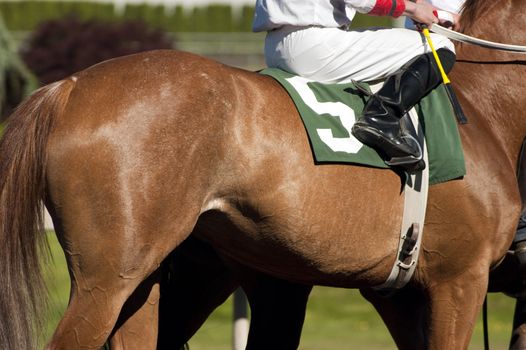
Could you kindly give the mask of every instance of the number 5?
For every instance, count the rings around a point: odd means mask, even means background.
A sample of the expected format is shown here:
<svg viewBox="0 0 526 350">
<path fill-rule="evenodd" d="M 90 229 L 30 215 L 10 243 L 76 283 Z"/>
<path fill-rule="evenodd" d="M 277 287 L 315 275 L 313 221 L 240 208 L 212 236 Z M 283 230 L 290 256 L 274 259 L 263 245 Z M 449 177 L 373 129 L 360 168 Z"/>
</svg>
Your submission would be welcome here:
<svg viewBox="0 0 526 350">
<path fill-rule="evenodd" d="M 319 137 L 329 148 L 336 152 L 356 153 L 364 146 L 351 133 L 351 129 L 355 121 L 355 115 L 353 110 L 342 102 L 319 102 L 312 91 L 307 84 L 310 80 L 296 76 L 291 78 L 286 79 L 300 95 L 306 105 L 321 117 L 327 117 L 321 115 L 327 114 L 334 118 L 339 116 L 342 126 L 349 132 L 349 137 L 341 138 L 334 137 L 331 129 L 316 129 Z"/>
</svg>

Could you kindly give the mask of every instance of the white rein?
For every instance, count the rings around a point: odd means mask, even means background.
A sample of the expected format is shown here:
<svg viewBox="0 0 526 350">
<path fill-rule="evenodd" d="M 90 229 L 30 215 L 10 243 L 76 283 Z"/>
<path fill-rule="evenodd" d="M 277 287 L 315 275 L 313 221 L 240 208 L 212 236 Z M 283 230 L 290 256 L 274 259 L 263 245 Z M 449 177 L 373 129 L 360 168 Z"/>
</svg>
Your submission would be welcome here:
<svg viewBox="0 0 526 350">
<path fill-rule="evenodd" d="M 432 31 L 438 34 L 445 36 L 450 39 L 461 42 L 475 45 L 487 48 L 519 53 L 526 53 L 526 46 L 503 44 L 489 41 L 469 36 L 446 28 L 441 26 L 437 24 L 433 24 L 430 29 Z"/>
</svg>

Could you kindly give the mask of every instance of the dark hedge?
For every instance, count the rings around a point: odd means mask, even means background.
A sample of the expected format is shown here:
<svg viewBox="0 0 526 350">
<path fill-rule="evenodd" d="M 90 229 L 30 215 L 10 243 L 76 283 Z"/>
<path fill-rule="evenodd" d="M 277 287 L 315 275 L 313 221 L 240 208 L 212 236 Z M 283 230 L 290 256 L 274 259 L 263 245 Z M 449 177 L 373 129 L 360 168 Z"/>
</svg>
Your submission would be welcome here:
<svg viewBox="0 0 526 350">
<path fill-rule="evenodd" d="M 101 61 L 116 57 L 148 50 L 173 48 L 174 43 L 163 31 L 151 28 L 141 21 L 130 21 L 118 23 L 101 22 L 92 20 L 83 20 L 72 17 L 44 22 L 34 31 L 25 45 L 22 57 L 26 64 L 37 77 L 43 85 L 61 79 Z"/>
</svg>

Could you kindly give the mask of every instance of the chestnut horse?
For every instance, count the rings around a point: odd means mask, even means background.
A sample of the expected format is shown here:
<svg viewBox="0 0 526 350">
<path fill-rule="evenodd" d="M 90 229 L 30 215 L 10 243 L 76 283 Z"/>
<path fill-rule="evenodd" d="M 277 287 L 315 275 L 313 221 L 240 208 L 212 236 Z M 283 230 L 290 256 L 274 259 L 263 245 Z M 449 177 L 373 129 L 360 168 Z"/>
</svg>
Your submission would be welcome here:
<svg viewBox="0 0 526 350">
<path fill-rule="evenodd" d="M 0 344 L 6 348 L 34 349 L 33 334 L 43 292 L 38 255 L 44 235 L 39 235 L 43 200 L 51 213 L 58 237 L 66 255 L 71 278 L 71 294 L 68 308 L 47 348 L 51 349 L 100 348 L 109 337 L 126 339 L 135 332 L 136 348 L 155 348 L 161 262 L 192 233 L 236 266 L 249 281 L 251 270 L 297 287 L 307 296 L 310 284 L 362 289 L 379 311 L 400 349 L 462 349 L 468 347 L 475 320 L 488 286 L 488 271 L 499 263 L 511 244 L 521 206 L 515 174 L 520 146 L 526 133 L 524 63 L 519 56 L 463 46 L 458 48 L 459 61 L 452 75 L 460 100 L 471 122 L 460 129 L 466 159 L 467 177 L 434 186 L 430 189 L 424 242 L 417 270 L 409 286 L 390 298 L 380 298 L 368 289 L 386 281 L 397 251 L 403 196 L 400 192 L 400 177 L 392 171 L 336 164 L 316 166 L 298 114 L 284 90 L 271 78 L 233 68 L 184 52 L 158 51 L 110 60 L 39 90 L 16 110 L 0 143 L 0 307 Z M 494 41 L 519 43 L 526 40 L 526 31 L 522 26 L 526 2 L 467 0 L 463 23 L 467 33 Z M 135 319 L 152 320 L 137 331 Z"/>
</svg>

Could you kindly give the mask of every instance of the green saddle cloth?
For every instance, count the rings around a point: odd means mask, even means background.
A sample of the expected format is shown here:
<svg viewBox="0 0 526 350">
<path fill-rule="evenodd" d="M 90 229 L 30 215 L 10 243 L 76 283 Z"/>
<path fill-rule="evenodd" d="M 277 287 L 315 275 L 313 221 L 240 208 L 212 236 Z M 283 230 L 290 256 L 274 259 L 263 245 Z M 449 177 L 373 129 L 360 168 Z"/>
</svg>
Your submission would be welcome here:
<svg viewBox="0 0 526 350">
<path fill-rule="evenodd" d="M 389 168 L 374 149 L 364 145 L 354 138 L 350 132 L 356 118 L 362 111 L 366 100 L 353 83 L 337 84 L 324 84 L 306 79 L 275 68 L 266 68 L 259 73 L 275 78 L 284 87 L 293 100 L 306 128 L 315 159 L 317 163 L 350 163 L 382 168 Z M 453 110 L 444 87 L 442 85 L 425 97 L 416 107 L 427 143 L 429 160 L 430 184 L 435 184 L 464 176 L 466 172 L 462 147 Z M 367 84 L 359 83 L 362 87 Z"/>
</svg>

